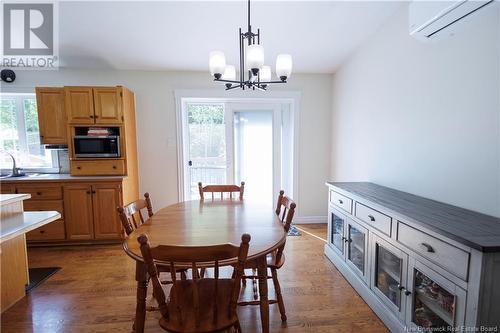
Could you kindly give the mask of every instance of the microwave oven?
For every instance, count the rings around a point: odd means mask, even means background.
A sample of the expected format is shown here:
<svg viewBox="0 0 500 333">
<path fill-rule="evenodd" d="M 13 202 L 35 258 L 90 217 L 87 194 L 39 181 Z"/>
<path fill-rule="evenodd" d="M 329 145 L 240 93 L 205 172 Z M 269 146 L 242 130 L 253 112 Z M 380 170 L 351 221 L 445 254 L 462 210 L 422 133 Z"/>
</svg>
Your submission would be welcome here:
<svg viewBox="0 0 500 333">
<path fill-rule="evenodd" d="M 92 136 L 78 135 L 74 137 L 74 156 L 77 158 L 115 158 L 120 157 L 120 145 L 119 136 L 115 135 L 107 136 Z"/>
</svg>

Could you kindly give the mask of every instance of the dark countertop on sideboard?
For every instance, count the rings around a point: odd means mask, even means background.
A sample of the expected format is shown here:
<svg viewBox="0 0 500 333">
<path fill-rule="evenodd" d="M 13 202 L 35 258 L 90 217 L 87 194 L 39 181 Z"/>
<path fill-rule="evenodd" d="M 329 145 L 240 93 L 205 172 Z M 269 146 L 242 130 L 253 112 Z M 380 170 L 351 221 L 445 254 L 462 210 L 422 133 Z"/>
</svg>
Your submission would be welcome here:
<svg viewBox="0 0 500 333">
<path fill-rule="evenodd" d="M 127 176 L 72 176 L 69 174 L 45 174 L 42 173 L 38 174 L 33 174 L 25 176 L 19 177 L 12 177 L 0 179 L 0 182 L 4 183 L 25 182 L 53 182 L 76 181 L 83 181 L 81 182 L 90 181 L 118 181 L 123 180 Z"/>
<path fill-rule="evenodd" d="M 500 218 L 487 215 L 411 194 L 372 183 L 366 182 L 327 182 L 328 185 L 334 186 L 345 192 L 350 193 L 368 201 L 379 205 L 391 211 L 397 216 L 401 217 L 402 222 L 407 221 L 420 225 L 465 245 L 483 252 L 500 252 Z"/>
</svg>

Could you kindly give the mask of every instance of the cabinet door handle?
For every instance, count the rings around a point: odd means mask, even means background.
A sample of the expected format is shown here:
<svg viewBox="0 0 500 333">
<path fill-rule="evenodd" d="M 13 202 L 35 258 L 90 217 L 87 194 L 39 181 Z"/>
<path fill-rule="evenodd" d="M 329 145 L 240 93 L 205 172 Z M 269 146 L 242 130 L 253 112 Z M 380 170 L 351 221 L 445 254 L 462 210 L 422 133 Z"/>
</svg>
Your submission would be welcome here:
<svg viewBox="0 0 500 333">
<path fill-rule="evenodd" d="M 426 251 L 427 252 L 433 253 L 435 252 L 432 246 L 426 243 L 421 243 L 422 249 L 423 247 Z"/>
<path fill-rule="evenodd" d="M 340 199 L 338 199 L 339 204 L 343 204 L 343 201 Z"/>
<path fill-rule="evenodd" d="M 95 117 L 92 115 L 90 115 L 89 118 L 93 119 Z"/>
<path fill-rule="evenodd" d="M 42 234 L 45 233 L 45 230 L 40 230 L 41 235 Z"/>
<path fill-rule="evenodd" d="M 98 118 L 100 116 L 96 115 L 95 114 L 94 118 Z"/>
<path fill-rule="evenodd" d="M 87 190 L 89 191 L 86 191 L 87 194 L 91 194 L 91 191 Z"/>
<path fill-rule="evenodd" d="M 368 219 L 369 217 L 370 221 L 374 222 L 375 221 L 375 217 L 374 216 L 370 214 L 369 216 L 368 214 Z"/>
<path fill-rule="evenodd" d="M 411 295 L 411 291 L 407 290 L 404 286 L 398 284 L 398 286 L 397 286 L 400 291 L 404 291 L 404 294 L 407 296 Z"/>
<path fill-rule="evenodd" d="M 94 190 L 92 190 L 91 193 L 94 194 L 97 192 Z"/>
</svg>

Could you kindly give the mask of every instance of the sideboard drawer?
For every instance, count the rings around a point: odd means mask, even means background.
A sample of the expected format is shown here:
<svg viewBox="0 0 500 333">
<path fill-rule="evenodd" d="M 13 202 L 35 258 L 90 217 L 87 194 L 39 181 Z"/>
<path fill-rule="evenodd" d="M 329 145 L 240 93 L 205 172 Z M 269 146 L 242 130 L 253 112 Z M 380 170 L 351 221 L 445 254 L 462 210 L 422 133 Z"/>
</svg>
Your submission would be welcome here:
<svg viewBox="0 0 500 333">
<path fill-rule="evenodd" d="M 330 191 L 330 202 L 335 205 L 342 209 L 350 214 L 352 213 L 352 199 L 349 198 L 339 193 L 334 191 Z"/>
<path fill-rule="evenodd" d="M 390 237 L 391 235 L 392 218 L 373 209 L 357 202 L 355 204 L 355 216 L 357 217 L 366 223 L 370 225 L 384 233 Z"/>
<path fill-rule="evenodd" d="M 409 226 L 401 222 L 398 222 L 398 231 L 397 240 L 402 244 L 424 257 L 435 263 L 451 273 L 464 280 L 467 281 L 469 259 L 469 253 L 430 235 Z"/>
<path fill-rule="evenodd" d="M 31 200 L 53 200 L 62 199 L 62 187 L 59 185 L 37 184 L 32 184 L 28 184 L 16 185 L 16 193 L 26 193 L 31 194 Z"/>
</svg>

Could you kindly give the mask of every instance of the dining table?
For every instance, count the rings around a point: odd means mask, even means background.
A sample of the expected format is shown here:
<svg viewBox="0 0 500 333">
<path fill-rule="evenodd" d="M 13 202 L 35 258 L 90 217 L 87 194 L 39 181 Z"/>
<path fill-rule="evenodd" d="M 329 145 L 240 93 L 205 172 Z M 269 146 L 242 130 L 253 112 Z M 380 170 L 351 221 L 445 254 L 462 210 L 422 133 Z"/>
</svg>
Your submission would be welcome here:
<svg viewBox="0 0 500 333">
<path fill-rule="evenodd" d="M 141 253 L 137 238 L 142 234 L 147 234 L 151 248 L 159 245 L 186 246 L 204 246 L 229 243 L 239 246 L 242 234 L 247 233 L 251 235 L 251 239 L 247 259 L 257 262 L 260 313 L 262 332 L 269 333 L 269 311 L 267 277 L 268 277 L 266 256 L 284 244 L 286 240 L 286 234 L 280 220 L 271 206 L 250 201 L 237 199 L 218 200 L 206 199 L 180 202 L 160 209 L 127 237 L 123 243 L 124 251 L 135 261 L 136 267 L 135 278 L 137 282 L 137 294 L 135 319 L 134 324 L 135 332 L 140 333 L 144 331 L 146 312 L 146 302 L 149 277 Z M 230 266 L 237 262 L 236 257 L 220 264 Z M 160 265 L 170 265 L 167 263 L 155 262 Z"/>
</svg>

